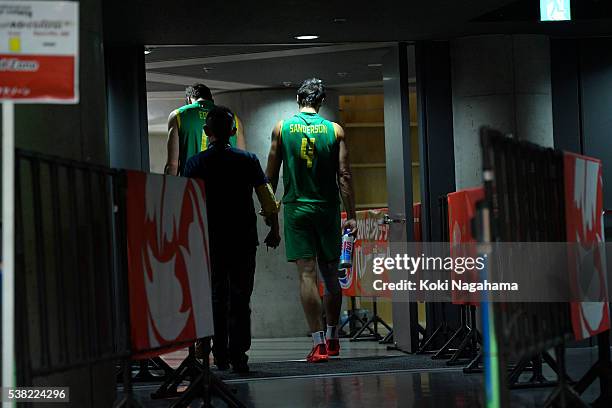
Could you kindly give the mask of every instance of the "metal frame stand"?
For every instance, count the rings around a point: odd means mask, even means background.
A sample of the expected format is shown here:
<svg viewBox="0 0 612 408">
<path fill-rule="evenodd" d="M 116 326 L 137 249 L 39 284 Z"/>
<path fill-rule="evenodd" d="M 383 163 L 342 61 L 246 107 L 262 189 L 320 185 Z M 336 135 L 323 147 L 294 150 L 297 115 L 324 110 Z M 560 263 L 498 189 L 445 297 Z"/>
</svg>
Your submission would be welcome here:
<svg viewBox="0 0 612 408">
<path fill-rule="evenodd" d="M 453 352 L 457 350 L 450 347 L 462 336 L 464 332 L 469 330 L 469 327 L 467 325 L 467 305 L 459 305 L 459 315 L 460 317 L 459 326 L 448 339 L 444 345 L 432 355 L 431 359 L 443 359 L 450 358 Z"/>
<path fill-rule="evenodd" d="M 460 323 L 458 328 L 441 348 L 433 354 L 432 359 L 450 359 L 445 363 L 450 366 L 465 364 L 467 359 L 469 362 L 468 366 L 469 368 L 467 372 L 475 372 L 479 362 L 478 360 L 480 347 L 479 346 L 482 342 L 482 336 L 478 331 L 476 325 L 476 310 L 474 305 L 460 305 Z M 450 347 L 457 342 L 461 338 L 459 345 L 456 349 Z"/>
<path fill-rule="evenodd" d="M 599 379 L 600 391 L 600 395 L 591 405 L 597 408 L 609 407 L 612 406 L 612 364 L 610 356 L 610 330 L 597 334 L 598 342 L 598 351 L 599 355 L 598 360 L 574 386 L 574 390 L 580 395 L 597 379 Z"/>
<path fill-rule="evenodd" d="M 482 345 L 477 354 L 470 362 L 467 366 L 462 369 L 465 374 L 482 373 L 484 369 L 484 367 L 482 366 L 483 362 L 483 350 Z"/>
<path fill-rule="evenodd" d="M 379 341 L 383 338 L 378 332 L 378 324 L 382 324 L 387 330 L 391 332 L 392 328 L 377 314 L 377 303 L 376 298 L 372 298 L 373 300 L 373 313 L 369 320 L 360 328 L 350 340 L 351 342 L 358 341 Z M 370 330 L 371 334 L 363 336 L 364 330 Z M 370 329 L 370 325 L 373 325 L 373 329 Z"/>
<path fill-rule="evenodd" d="M 122 398 L 113 404 L 113 408 L 143 408 L 138 402 L 134 400 L 133 396 L 132 379 L 132 374 L 131 370 L 132 366 L 131 362 L 128 357 L 122 361 L 122 367 L 124 394 Z"/>
<path fill-rule="evenodd" d="M 476 325 L 476 307 L 473 305 L 469 305 L 466 311 L 466 321 L 467 333 L 457 349 L 446 363 L 448 366 L 465 364 L 466 359 L 471 362 L 478 354 L 479 347 L 482 343 L 482 336 L 478 331 Z"/>
<path fill-rule="evenodd" d="M 567 378 L 565 366 L 565 345 L 560 345 L 555 347 L 555 353 L 558 369 L 558 383 L 557 387 L 547 399 L 543 407 L 559 407 L 563 408 L 567 407 L 578 408 L 587 408 L 590 406 L 585 403 L 567 381 Z"/>
<path fill-rule="evenodd" d="M 220 379 L 210 372 L 209 360 L 208 356 L 210 352 L 210 339 L 204 342 L 206 346 L 205 355 L 206 357 L 201 364 L 195 356 L 195 346 L 190 346 L 188 355 L 178 368 L 160 386 L 157 391 L 151 394 L 151 398 L 156 399 L 181 397 L 170 405 L 171 408 L 187 408 L 197 398 L 202 398 L 204 401 L 204 407 L 211 407 L 211 394 L 213 393 L 221 399 L 230 408 L 245 408 L 244 404 L 236 398 L 234 391 L 230 388 Z M 185 391 L 179 392 L 178 388 L 188 377 L 191 380 L 189 385 Z"/>
<path fill-rule="evenodd" d="M 558 366 L 552 357 L 547 352 L 543 352 L 532 357 L 523 359 L 518 362 L 510 372 L 508 376 L 508 384 L 510 389 L 518 389 L 533 388 L 548 387 L 557 385 L 558 381 L 548 380 L 543 374 L 543 360 L 547 363 L 558 376 L 561 375 Z M 521 382 L 519 381 L 521 374 L 531 367 L 532 375 L 528 381 Z M 566 376 L 566 382 L 571 383 L 571 380 Z"/>
<path fill-rule="evenodd" d="M 424 339 L 421 345 L 416 354 L 436 353 L 438 351 L 429 349 L 430 344 L 434 342 L 440 336 L 447 341 L 451 332 L 451 330 L 447 322 L 445 308 L 443 307 L 441 308 L 442 318 L 442 322 L 434 331 L 430 336 Z"/>
<path fill-rule="evenodd" d="M 351 304 L 351 308 L 348 312 L 348 318 L 339 328 L 340 338 L 349 338 L 354 336 L 357 331 L 363 327 L 366 322 L 357 315 L 356 310 L 355 297 L 351 295 L 350 300 Z M 349 328 L 349 332 L 347 335 L 344 331 L 344 327 L 348 324 Z M 371 336 L 374 332 L 369 328 L 368 328 Z M 359 327 L 355 327 L 358 322 Z"/>
<path fill-rule="evenodd" d="M 132 382 L 151 382 L 165 379 L 175 371 L 160 357 L 154 357 L 154 358 L 128 362 L 130 367 L 130 372 Z M 119 382 L 123 381 L 124 370 L 123 363 L 118 367 L 117 380 Z M 157 375 L 151 372 L 152 371 L 163 371 L 163 374 Z M 138 370 L 135 375 L 131 375 L 136 369 Z"/>
<path fill-rule="evenodd" d="M 183 392 L 179 392 L 177 389 L 181 384 L 189 378 L 192 382 L 191 387 L 195 379 L 199 377 L 203 371 L 208 371 L 208 365 L 206 361 L 202 365 L 195 357 L 195 347 L 190 345 L 188 355 L 178 367 L 165 380 L 155 392 L 151 394 L 151 398 L 156 399 L 171 398 L 183 395 Z"/>
<path fill-rule="evenodd" d="M 394 342 L 394 333 L 393 329 L 391 330 L 390 330 L 386 336 L 379 341 L 379 344 L 393 344 Z"/>
</svg>

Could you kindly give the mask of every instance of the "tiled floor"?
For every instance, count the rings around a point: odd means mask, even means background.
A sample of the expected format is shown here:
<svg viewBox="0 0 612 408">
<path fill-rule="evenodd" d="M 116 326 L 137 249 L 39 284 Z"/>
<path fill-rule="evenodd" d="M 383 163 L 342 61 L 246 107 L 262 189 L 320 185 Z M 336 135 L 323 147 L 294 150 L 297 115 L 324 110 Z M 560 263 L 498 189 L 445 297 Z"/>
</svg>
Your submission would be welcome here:
<svg viewBox="0 0 612 408">
<path fill-rule="evenodd" d="M 465 375 L 459 368 L 442 368 L 441 369 L 379 373 L 340 375 L 336 374 L 312 377 L 261 379 L 241 379 L 229 381 L 229 385 L 235 389 L 237 397 L 249 407 L 260 408 L 358 407 L 402 407 L 435 408 L 466 407 L 473 408 L 482 407 L 482 374 Z M 250 361 L 259 362 L 303 359 L 309 345 L 309 338 L 297 339 L 254 340 Z M 352 343 L 343 341 L 343 357 L 397 356 L 398 352 L 390 351 L 374 342 Z M 570 349 L 566 355 L 572 378 L 578 378 L 595 360 L 597 352 L 593 349 Z M 517 390 L 510 392 L 512 407 L 541 407 L 552 388 L 543 389 Z M 152 401 L 148 396 L 157 386 L 153 384 L 135 386 L 136 396 L 144 407 L 168 407 L 171 401 Z M 593 400 L 597 393 L 597 387 L 591 387 L 584 396 L 587 401 Z M 222 402 L 216 401 L 215 407 L 225 407 Z M 192 407 L 200 407 L 202 402 L 195 402 Z M 179 354 L 175 353 L 174 357 L 179 358 Z"/>
</svg>

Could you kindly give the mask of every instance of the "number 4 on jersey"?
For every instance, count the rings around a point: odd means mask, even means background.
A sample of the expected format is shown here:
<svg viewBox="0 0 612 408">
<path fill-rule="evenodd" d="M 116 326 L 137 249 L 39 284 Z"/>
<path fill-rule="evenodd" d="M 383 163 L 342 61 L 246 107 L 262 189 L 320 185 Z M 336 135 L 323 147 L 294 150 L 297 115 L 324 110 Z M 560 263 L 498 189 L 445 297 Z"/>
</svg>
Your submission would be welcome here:
<svg viewBox="0 0 612 408">
<path fill-rule="evenodd" d="M 307 168 L 312 168 L 313 164 L 314 153 L 315 147 L 315 138 L 311 138 L 303 137 L 301 145 L 301 158 L 307 162 Z"/>
</svg>

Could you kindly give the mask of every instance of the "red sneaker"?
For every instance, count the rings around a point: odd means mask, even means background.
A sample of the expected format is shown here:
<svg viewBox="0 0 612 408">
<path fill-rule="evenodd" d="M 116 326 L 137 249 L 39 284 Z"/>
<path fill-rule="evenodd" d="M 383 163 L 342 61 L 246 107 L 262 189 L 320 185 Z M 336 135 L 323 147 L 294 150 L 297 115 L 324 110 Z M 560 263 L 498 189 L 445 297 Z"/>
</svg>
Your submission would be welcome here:
<svg viewBox="0 0 612 408">
<path fill-rule="evenodd" d="M 338 356 L 339 354 L 340 348 L 340 344 L 339 339 L 327 339 L 326 341 L 326 345 L 328 356 Z"/>
<path fill-rule="evenodd" d="M 312 351 L 308 354 L 307 358 L 307 362 L 312 363 L 327 362 L 328 360 L 328 355 L 327 351 L 326 346 L 325 344 L 318 344 L 313 347 Z"/>
</svg>

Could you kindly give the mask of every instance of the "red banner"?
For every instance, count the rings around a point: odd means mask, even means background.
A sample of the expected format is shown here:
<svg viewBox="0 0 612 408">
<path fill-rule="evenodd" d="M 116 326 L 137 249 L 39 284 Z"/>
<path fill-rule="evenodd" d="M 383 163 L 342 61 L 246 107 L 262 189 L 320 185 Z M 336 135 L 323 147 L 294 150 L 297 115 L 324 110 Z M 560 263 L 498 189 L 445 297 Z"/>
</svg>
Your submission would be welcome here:
<svg viewBox="0 0 612 408">
<path fill-rule="evenodd" d="M 203 182 L 198 180 L 127 171 L 127 218 L 128 274 L 132 350 L 136 358 L 145 358 L 171 351 L 199 338 L 213 335 L 211 291 L 210 285 L 205 194 Z"/>
<path fill-rule="evenodd" d="M 462 190 L 448 194 L 448 215 L 449 231 L 450 237 L 446 237 L 450 243 L 450 253 L 452 257 L 476 257 L 476 253 L 465 254 L 460 252 L 473 246 L 463 245 L 476 242 L 472 230 L 471 223 L 476 214 L 476 203 L 484 199 L 484 187 L 478 187 Z M 456 291 L 453 291 L 453 303 L 458 304 L 478 304 L 480 300 L 480 294 L 478 293 L 457 295 Z M 477 282 L 479 278 L 475 271 L 466 271 L 461 275 L 453 274 L 453 278 L 459 277 L 463 280 L 470 282 Z"/>
<path fill-rule="evenodd" d="M 606 299 L 606 302 L 575 302 L 571 304 L 572 318 L 572 324 L 575 336 L 579 340 L 587 338 L 610 328 L 609 309 L 607 299 L 607 289 L 605 255 L 602 244 L 604 240 L 603 231 L 603 193 L 602 170 L 601 162 L 596 159 L 564 151 L 565 208 L 567 241 L 578 243 L 576 252 L 570 252 L 568 261 L 569 265 L 570 281 L 578 296 L 588 293 Z M 585 277 L 580 274 L 582 268 L 592 270 L 593 268 L 599 273 L 585 281 Z"/>
<path fill-rule="evenodd" d="M 373 260 L 381 254 L 388 256 L 389 247 L 388 240 L 389 226 L 381 222 L 388 212 L 387 208 L 357 211 L 358 233 L 354 244 L 353 257 L 353 268 L 347 269 L 344 276 L 339 278 L 343 293 L 343 296 L 380 297 L 382 292 L 383 297 L 391 298 L 391 292 L 374 291 L 373 286 L 374 280 L 389 281 L 387 272 L 377 275 L 373 273 Z M 416 203 L 413 207 L 413 228 L 415 241 L 421 241 L 421 203 Z M 346 213 L 342 212 L 342 222 L 346 221 Z M 323 286 L 321 282 L 319 288 L 320 294 L 323 294 Z"/>
</svg>

